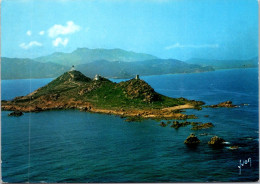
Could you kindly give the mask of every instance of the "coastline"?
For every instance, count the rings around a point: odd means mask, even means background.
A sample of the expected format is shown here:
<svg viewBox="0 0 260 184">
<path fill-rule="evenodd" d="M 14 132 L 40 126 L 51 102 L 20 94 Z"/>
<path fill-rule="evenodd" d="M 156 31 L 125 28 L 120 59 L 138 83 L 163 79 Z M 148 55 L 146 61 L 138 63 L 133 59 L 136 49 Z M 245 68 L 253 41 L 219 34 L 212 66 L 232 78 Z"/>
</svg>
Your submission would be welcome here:
<svg viewBox="0 0 260 184">
<path fill-rule="evenodd" d="M 3 101 L 2 102 L 1 107 L 2 111 L 16 111 L 28 113 L 33 112 L 38 112 L 54 110 L 63 110 L 76 109 L 82 111 L 90 112 L 95 113 L 110 114 L 123 117 L 133 117 L 147 119 L 158 119 L 162 120 L 173 119 L 183 120 L 187 119 L 196 118 L 196 116 L 194 115 L 188 115 L 180 113 L 179 111 L 183 109 L 196 109 L 196 106 L 191 104 L 180 105 L 166 108 L 158 109 L 125 109 L 121 108 L 107 109 L 93 107 L 90 103 L 72 104 L 63 105 L 59 104 L 54 104 L 46 106 L 22 106 L 16 105 Z"/>
</svg>

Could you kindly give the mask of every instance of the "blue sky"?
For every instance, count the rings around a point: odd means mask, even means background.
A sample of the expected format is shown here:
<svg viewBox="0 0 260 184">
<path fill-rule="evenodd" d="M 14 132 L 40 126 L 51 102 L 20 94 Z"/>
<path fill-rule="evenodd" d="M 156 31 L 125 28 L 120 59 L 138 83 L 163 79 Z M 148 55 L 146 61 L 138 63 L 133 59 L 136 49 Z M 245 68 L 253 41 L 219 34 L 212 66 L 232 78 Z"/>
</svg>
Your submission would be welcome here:
<svg viewBox="0 0 260 184">
<path fill-rule="evenodd" d="M 152 54 L 162 58 L 174 58 L 184 60 L 191 58 L 222 59 L 247 59 L 253 57 L 258 56 L 258 2 L 255 0 L 87 0 L 3 0 L 1 6 L 2 15 L 1 18 L 1 54 L 5 57 L 27 57 L 31 58 L 46 55 L 55 52 L 71 52 L 76 49 L 84 47 L 91 48 L 119 48 L 132 51 Z"/>
</svg>

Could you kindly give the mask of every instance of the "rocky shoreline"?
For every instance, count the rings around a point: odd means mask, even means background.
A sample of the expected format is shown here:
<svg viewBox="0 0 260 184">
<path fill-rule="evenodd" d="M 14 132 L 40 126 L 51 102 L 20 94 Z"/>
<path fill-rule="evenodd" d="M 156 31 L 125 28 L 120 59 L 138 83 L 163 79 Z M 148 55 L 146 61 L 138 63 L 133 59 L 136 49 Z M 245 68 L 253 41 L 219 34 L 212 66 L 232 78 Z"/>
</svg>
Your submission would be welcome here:
<svg viewBox="0 0 260 184">
<path fill-rule="evenodd" d="M 190 119 L 194 119 L 198 118 L 194 115 L 188 115 L 177 112 L 169 111 L 170 110 L 152 109 L 121 109 L 123 108 L 117 109 L 101 109 L 93 107 L 90 103 L 75 102 L 71 102 L 71 104 L 65 104 L 63 105 L 59 103 L 56 104 L 54 103 L 49 104 L 45 105 L 47 106 L 38 104 L 39 105 L 30 105 L 24 106 L 21 104 L 15 104 L 11 102 L 3 101 L 2 100 L 1 109 L 4 111 L 25 112 L 25 113 L 32 112 L 39 112 L 53 110 L 62 110 L 77 109 L 81 111 L 106 114 L 115 115 L 126 118 L 132 117 L 132 121 L 136 121 L 134 120 L 139 118 L 150 119 L 172 119 L 181 120 Z"/>
<path fill-rule="evenodd" d="M 132 117 L 133 121 L 139 117 L 146 119 L 174 119 L 179 120 L 194 119 L 198 118 L 194 115 L 187 115 L 180 112 L 179 111 L 187 108 L 192 109 L 197 109 L 196 105 L 189 104 L 176 106 L 167 108 L 159 109 L 124 109 L 120 108 L 116 109 L 102 109 L 93 107 L 89 102 L 75 101 L 72 100 L 66 103 L 64 103 L 57 101 L 46 101 L 42 98 L 42 103 L 37 105 L 28 103 L 29 104 L 24 104 L 20 102 L 25 98 L 23 97 L 17 97 L 12 101 L 7 101 L 3 100 L 1 106 L 2 111 L 28 112 L 37 112 L 53 110 L 60 110 L 77 109 L 81 111 L 91 112 L 96 113 L 110 114 L 117 115 L 123 117 Z M 212 108 L 221 107 L 227 107 L 229 108 L 238 106 L 232 104 L 232 102 L 228 101 L 227 102 L 223 102 L 217 105 L 205 106 L 206 107 L 214 107 Z M 201 129 L 201 127 L 208 128 L 204 125 L 199 125 L 195 128 Z M 176 127 L 183 126 L 182 124 L 176 125 Z M 19 100 L 18 104 L 15 100 Z M 212 124 L 205 124 L 210 126 Z"/>
</svg>

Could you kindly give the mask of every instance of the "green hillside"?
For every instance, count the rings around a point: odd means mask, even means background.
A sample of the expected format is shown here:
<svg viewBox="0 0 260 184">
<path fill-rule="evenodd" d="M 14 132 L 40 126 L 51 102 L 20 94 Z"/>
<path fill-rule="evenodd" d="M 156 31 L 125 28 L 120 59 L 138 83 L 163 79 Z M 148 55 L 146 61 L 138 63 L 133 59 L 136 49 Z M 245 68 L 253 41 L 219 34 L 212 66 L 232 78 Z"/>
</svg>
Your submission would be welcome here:
<svg viewBox="0 0 260 184">
<path fill-rule="evenodd" d="M 138 116 L 139 113 L 144 113 L 143 117 L 150 113 L 151 117 L 157 118 L 162 117 L 188 118 L 189 116 L 161 109 L 181 105 L 188 104 L 194 107 L 203 105 L 204 103 L 200 101 L 188 100 L 184 98 L 171 98 L 160 94 L 154 91 L 154 89 L 146 82 L 140 79 L 132 79 L 124 82 L 116 83 L 102 77 L 97 80 L 93 80 L 85 76 L 79 71 L 69 71 L 58 77 L 48 84 L 40 88 L 28 95 L 14 98 L 12 101 L 2 101 L 2 110 L 17 110 L 27 112 L 31 112 L 55 109 L 73 109 L 75 108 L 83 110 L 89 110 L 93 112 L 102 112 L 109 113 L 113 109 L 115 114 L 123 114 L 128 110 L 128 116 Z M 103 110 L 109 110 L 107 111 L 101 111 Z M 145 114 L 143 110 L 146 110 Z"/>
</svg>

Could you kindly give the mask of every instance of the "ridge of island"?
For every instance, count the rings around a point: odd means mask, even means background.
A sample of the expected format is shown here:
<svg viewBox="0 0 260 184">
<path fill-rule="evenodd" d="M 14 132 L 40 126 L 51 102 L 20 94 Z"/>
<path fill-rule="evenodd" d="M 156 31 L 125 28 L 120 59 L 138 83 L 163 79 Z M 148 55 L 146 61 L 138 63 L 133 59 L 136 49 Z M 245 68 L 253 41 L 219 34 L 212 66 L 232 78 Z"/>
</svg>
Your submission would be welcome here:
<svg viewBox="0 0 260 184">
<path fill-rule="evenodd" d="M 36 112 L 59 109 L 78 109 L 84 111 L 118 115 L 124 117 L 134 117 L 156 119 L 184 119 L 195 118 L 195 115 L 187 115 L 180 112 L 181 109 L 200 108 L 205 103 L 201 101 L 190 100 L 183 98 L 173 98 L 162 95 L 154 91 L 154 89 L 146 82 L 138 77 L 124 82 L 116 83 L 98 75 L 93 79 L 87 77 L 77 70 L 71 70 L 63 74 L 46 85 L 25 96 L 19 96 L 10 101 L 2 100 L 1 105 L 1 109 L 7 111 Z"/>
</svg>

